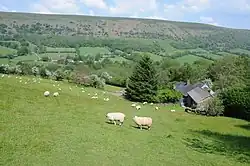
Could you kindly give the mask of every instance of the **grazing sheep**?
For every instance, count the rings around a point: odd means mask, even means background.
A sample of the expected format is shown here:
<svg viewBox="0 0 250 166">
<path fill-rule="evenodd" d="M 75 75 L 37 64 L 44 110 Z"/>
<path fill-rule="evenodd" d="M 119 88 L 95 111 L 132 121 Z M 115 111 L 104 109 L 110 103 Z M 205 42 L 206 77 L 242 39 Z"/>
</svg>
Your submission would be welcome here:
<svg viewBox="0 0 250 166">
<path fill-rule="evenodd" d="M 45 91 L 44 94 L 45 97 L 47 97 L 51 94 L 50 93 L 49 91 Z"/>
<path fill-rule="evenodd" d="M 99 97 L 95 96 L 90 97 L 93 99 L 97 99 Z"/>
<path fill-rule="evenodd" d="M 54 98 L 55 97 L 59 96 L 59 94 L 60 93 L 56 92 L 54 93 L 53 94 Z"/>
<path fill-rule="evenodd" d="M 175 110 L 171 110 L 171 112 L 175 112 Z"/>
<path fill-rule="evenodd" d="M 61 91 L 61 88 L 58 88 L 59 91 Z"/>
<path fill-rule="evenodd" d="M 139 126 L 142 131 L 142 126 L 147 126 L 148 128 L 149 131 L 152 125 L 152 118 L 150 117 L 142 117 L 134 116 L 133 121 Z"/>
<path fill-rule="evenodd" d="M 82 90 L 83 93 L 86 91 Z"/>
<path fill-rule="evenodd" d="M 134 103 L 130 106 L 135 107 L 136 107 L 136 104 Z"/>
<path fill-rule="evenodd" d="M 109 101 L 109 98 L 104 98 L 104 101 Z"/>
<path fill-rule="evenodd" d="M 139 106 L 138 104 L 136 107 L 137 110 L 140 110 L 141 108 L 140 104 Z"/>
<path fill-rule="evenodd" d="M 158 108 L 156 105 L 155 110 L 159 110 L 159 106 Z"/>
<path fill-rule="evenodd" d="M 150 105 L 153 105 L 153 103 L 150 103 Z"/>
<path fill-rule="evenodd" d="M 114 121 L 113 122 L 116 126 L 116 121 L 119 121 L 121 123 L 119 125 L 121 126 L 123 123 L 125 118 L 125 114 L 118 112 L 114 112 L 110 113 L 107 113 L 106 116 L 110 122 Z"/>
<path fill-rule="evenodd" d="M 147 102 L 143 102 L 143 105 L 147 104 Z"/>
<path fill-rule="evenodd" d="M 90 96 L 90 93 L 88 93 L 88 96 Z"/>
</svg>

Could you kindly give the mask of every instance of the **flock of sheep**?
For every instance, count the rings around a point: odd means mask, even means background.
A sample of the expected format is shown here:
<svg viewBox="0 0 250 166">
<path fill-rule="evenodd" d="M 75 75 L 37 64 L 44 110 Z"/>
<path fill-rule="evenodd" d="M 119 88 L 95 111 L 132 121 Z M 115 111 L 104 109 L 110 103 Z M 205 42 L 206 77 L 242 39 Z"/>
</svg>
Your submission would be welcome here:
<svg viewBox="0 0 250 166">
<path fill-rule="evenodd" d="M 110 122 L 116 125 L 117 124 L 116 121 L 120 123 L 119 124 L 121 127 L 126 117 L 124 113 L 118 112 L 112 112 L 106 114 L 106 117 L 109 121 Z M 150 130 L 152 123 L 153 122 L 151 117 L 144 117 L 134 116 L 132 119 L 142 131 L 142 127 L 147 125 L 147 129 Z M 28 79 L 29 83 L 31 81 L 35 83 L 41 83 L 39 82 L 43 79 L 39 78 L 37 79 L 35 78 L 31 79 Z M 136 108 L 136 110 L 140 110 L 141 108 L 141 106 L 140 105 L 136 105 L 136 103 L 133 103 L 131 106 Z M 45 91 L 44 94 L 45 97 L 49 97 L 50 96 L 50 92 L 49 91 Z M 53 95 L 55 97 L 59 96 L 59 92 L 54 92 Z M 21 83 L 23 82 L 22 77 L 15 77 L 20 80 L 18 81 Z M 91 97 L 93 99 L 97 99 L 98 97 L 96 92 L 95 95 Z M 104 98 L 104 101 L 109 101 L 109 98 Z M 61 91 L 61 89 L 58 83 L 58 90 Z M 159 110 L 159 106 L 158 108 L 156 105 L 155 110 Z M 85 92 L 83 88 L 81 88 L 82 92 Z M 144 102 L 143 105 L 147 104 L 147 102 Z M 175 112 L 175 110 L 171 110 L 171 112 Z M 27 81 L 25 81 L 24 84 L 27 84 Z M 73 88 L 69 87 L 70 90 L 73 90 L 71 89 Z M 104 95 L 107 92 L 103 92 Z M 150 103 L 150 105 L 153 105 L 153 103 Z M 53 84 L 54 87 L 57 85 Z M 90 93 L 87 95 L 90 96 Z M 10 77 L 12 76 L 8 76 L 8 78 Z M 1 76 L 4 77 L 4 75 Z M 57 82 L 56 80 L 55 83 Z M 76 86 L 77 88 L 77 85 Z"/>
<path fill-rule="evenodd" d="M 132 118 L 133 120 L 142 131 L 142 127 L 145 126 L 147 126 L 149 131 L 152 125 L 152 118 L 150 117 L 141 117 L 135 116 Z M 122 125 L 124 121 L 126 116 L 124 116 L 126 115 L 120 112 L 113 112 L 111 113 L 107 113 L 106 116 L 110 122 L 113 122 L 116 126 L 116 121 L 118 121 L 120 126 Z"/>
</svg>

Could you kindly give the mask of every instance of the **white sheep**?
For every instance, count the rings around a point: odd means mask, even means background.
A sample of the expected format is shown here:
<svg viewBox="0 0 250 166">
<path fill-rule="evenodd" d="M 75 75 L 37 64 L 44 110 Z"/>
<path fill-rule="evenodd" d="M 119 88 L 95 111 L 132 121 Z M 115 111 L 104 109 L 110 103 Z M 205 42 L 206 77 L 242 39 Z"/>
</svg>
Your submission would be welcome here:
<svg viewBox="0 0 250 166">
<path fill-rule="evenodd" d="M 141 108 L 140 104 L 139 106 L 138 104 L 136 107 L 137 110 L 140 110 Z"/>
<path fill-rule="evenodd" d="M 135 107 L 136 107 L 136 104 L 134 103 L 130 106 Z"/>
<path fill-rule="evenodd" d="M 155 110 L 159 110 L 159 106 L 158 108 L 156 105 Z"/>
<path fill-rule="evenodd" d="M 143 102 L 143 105 L 147 104 L 147 102 Z"/>
<path fill-rule="evenodd" d="M 107 113 L 106 116 L 107 119 L 108 117 L 108 120 L 112 122 L 116 125 L 116 121 L 119 121 L 121 123 L 119 125 L 121 126 L 123 123 L 125 118 L 125 114 L 118 112 L 110 112 L 112 113 Z"/>
<path fill-rule="evenodd" d="M 149 131 L 152 125 L 152 118 L 150 117 L 141 117 L 135 116 L 134 115 L 133 120 L 140 128 L 142 131 L 142 126 L 147 126 Z"/>
<path fill-rule="evenodd" d="M 109 101 L 109 98 L 104 98 L 104 101 Z"/>
<path fill-rule="evenodd" d="M 56 92 L 54 93 L 53 94 L 54 98 L 55 97 L 59 96 L 59 94 L 60 93 Z"/>
<path fill-rule="evenodd" d="M 99 96 L 93 96 L 90 98 L 95 99 L 99 98 L 97 97 Z"/>
<path fill-rule="evenodd" d="M 150 103 L 150 105 L 153 105 L 153 103 Z"/>
<path fill-rule="evenodd" d="M 175 112 L 175 110 L 171 110 L 171 112 Z"/>
<path fill-rule="evenodd" d="M 51 94 L 50 93 L 49 91 L 45 91 L 44 94 L 45 97 L 47 97 Z"/>
</svg>

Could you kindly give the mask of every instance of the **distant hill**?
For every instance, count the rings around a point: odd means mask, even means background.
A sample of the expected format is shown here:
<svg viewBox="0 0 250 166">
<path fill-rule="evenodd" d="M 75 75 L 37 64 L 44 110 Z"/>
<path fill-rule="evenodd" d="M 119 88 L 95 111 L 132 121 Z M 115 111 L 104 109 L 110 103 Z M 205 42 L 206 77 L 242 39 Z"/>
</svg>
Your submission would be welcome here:
<svg viewBox="0 0 250 166">
<path fill-rule="evenodd" d="M 2 38 L 13 35 L 31 35 L 33 34 L 43 36 L 71 36 L 115 38 L 133 38 L 156 39 L 164 39 L 173 40 L 172 46 L 182 49 L 191 49 L 200 47 L 204 49 L 215 50 L 215 49 L 224 50 L 238 48 L 250 50 L 250 30 L 243 30 L 233 29 L 204 24 L 157 20 L 128 18 L 106 17 L 89 16 L 69 15 L 55 15 L 23 13 L 0 12 L 0 34 Z"/>
</svg>

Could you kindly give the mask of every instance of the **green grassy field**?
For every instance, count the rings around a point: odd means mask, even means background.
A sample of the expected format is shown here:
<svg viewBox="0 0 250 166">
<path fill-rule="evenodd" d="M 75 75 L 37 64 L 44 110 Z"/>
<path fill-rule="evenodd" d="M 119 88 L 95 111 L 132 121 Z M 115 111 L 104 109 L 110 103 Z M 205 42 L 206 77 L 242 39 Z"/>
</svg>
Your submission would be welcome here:
<svg viewBox="0 0 250 166">
<path fill-rule="evenodd" d="M 124 61 L 130 61 L 124 58 L 119 56 L 115 56 L 114 58 L 109 58 L 110 60 L 115 61 L 121 62 Z"/>
<path fill-rule="evenodd" d="M 149 55 L 152 60 L 156 61 L 160 61 L 164 58 L 163 57 L 152 53 L 147 52 L 143 52 L 135 51 L 132 53 L 138 53 L 142 55 L 145 54 Z"/>
<path fill-rule="evenodd" d="M 0 58 L 0 65 L 3 64 L 8 64 L 9 62 L 8 58 Z"/>
<path fill-rule="evenodd" d="M 237 53 L 235 54 L 240 53 L 244 53 L 250 55 L 250 51 L 242 49 L 236 48 L 238 49 L 231 49 L 230 52 L 233 53 Z"/>
<path fill-rule="evenodd" d="M 223 57 L 221 56 L 216 54 L 208 53 L 200 53 L 197 55 L 202 55 L 207 57 L 215 59 L 219 59 Z"/>
<path fill-rule="evenodd" d="M 91 55 L 95 55 L 100 53 L 103 54 L 109 54 L 110 52 L 107 48 L 101 47 L 82 47 L 81 46 L 80 51 L 81 56 Z"/>
<path fill-rule="evenodd" d="M 13 60 L 18 61 L 23 60 L 23 61 L 27 60 L 31 61 L 34 60 L 38 60 L 38 57 L 34 55 L 28 55 L 26 56 L 19 56 L 13 59 Z"/>
<path fill-rule="evenodd" d="M 0 77 L 0 108 L 1 124 L 0 128 L 1 132 L 0 138 L 1 142 L 1 165 L 89 165 L 95 166 L 106 165 L 147 165 L 196 166 L 240 166 L 249 165 L 250 161 L 250 124 L 245 121 L 221 117 L 205 117 L 193 115 L 185 113 L 181 108 L 172 106 L 160 106 L 160 110 L 155 111 L 154 106 L 144 105 L 140 111 L 136 111 L 131 107 L 131 103 L 119 97 L 113 96 L 96 89 L 90 88 L 85 88 L 85 92 L 82 92 L 81 88 L 67 83 L 57 82 L 46 80 L 41 80 L 42 83 L 34 82 L 28 77 L 22 77 L 22 82 L 14 76 L 9 77 Z M 134 115 L 149 116 L 153 117 L 153 125 L 150 131 L 137 129 L 131 119 Z M 117 111 L 127 114 L 123 127 L 105 123 L 105 113 Z M 58 98 L 43 96 L 44 91 L 48 90 L 52 93 L 58 90 L 59 86 L 62 90 Z M 90 99 L 94 93 L 98 93 L 98 99 Z M 111 100 L 107 102 L 102 99 L 108 96 Z M 170 112 L 170 109 L 176 109 L 176 112 Z M 72 91 L 68 88 L 72 86 Z"/>
<path fill-rule="evenodd" d="M 53 52 L 51 51 L 56 52 L 61 52 L 66 51 L 71 52 L 75 52 L 75 48 L 56 48 L 50 47 L 46 47 L 46 50 L 49 52 Z"/>
<path fill-rule="evenodd" d="M 210 62 L 213 62 L 204 58 L 193 55 L 185 55 L 187 56 L 183 56 L 175 59 L 178 61 L 179 61 L 180 64 L 188 63 L 192 64 L 194 62 L 198 60 L 206 60 Z"/>
<path fill-rule="evenodd" d="M 16 50 L 14 49 L 9 48 L 2 46 L 0 46 L 0 55 L 3 55 L 16 53 Z"/>
<path fill-rule="evenodd" d="M 52 58 L 54 60 L 55 60 L 65 57 L 70 56 L 74 57 L 75 55 L 75 53 L 42 53 L 44 54 L 39 54 L 40 57 L 48 56 Z"/>
</svg>

